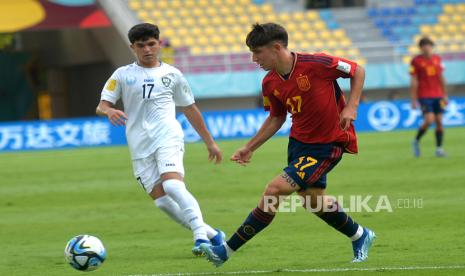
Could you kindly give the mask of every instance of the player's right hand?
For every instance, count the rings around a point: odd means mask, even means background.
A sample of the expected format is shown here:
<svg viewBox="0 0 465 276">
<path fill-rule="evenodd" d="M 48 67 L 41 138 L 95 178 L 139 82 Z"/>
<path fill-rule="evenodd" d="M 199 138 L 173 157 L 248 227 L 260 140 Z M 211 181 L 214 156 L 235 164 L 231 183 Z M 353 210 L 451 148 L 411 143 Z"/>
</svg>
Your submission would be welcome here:
<svg viewBox="0 0 465 276">
<path fill-rule="evenodd" d="M 230 160 L 235 162 L 243 166 L 244 166 L 251 161 L 250 160 L 253 154 L 253 152 L 249 149 L 245 147 L 243 147 L 239 149 L 231 156 Z"/>
<path fill-rule="evenodd" d="M 106 112 L 109 120 L 114 126 L 123 126 L 126 124 L 126 120 L 128 119 L 127 115 L 122 111 L 117 109 L 111 108 Z"/>
</svg>

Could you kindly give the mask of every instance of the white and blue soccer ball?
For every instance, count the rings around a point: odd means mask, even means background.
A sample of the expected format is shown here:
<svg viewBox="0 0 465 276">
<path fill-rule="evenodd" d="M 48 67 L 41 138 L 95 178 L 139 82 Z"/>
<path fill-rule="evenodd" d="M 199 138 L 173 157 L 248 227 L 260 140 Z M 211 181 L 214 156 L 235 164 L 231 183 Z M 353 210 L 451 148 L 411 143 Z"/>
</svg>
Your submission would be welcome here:
<svg viewBox="0 0 465 276">
<path fill-rule="evenodd" d="M 106 251 L 101 241 L 96 237 L 89 235 L 79 235 L 72 238 L 67 244 L 64 252 L 66 261 L 74 268 L 78 270 L 85 271 L 91 271 L 97 269 L 104 261 L 106 257 Z"/>
</svg>

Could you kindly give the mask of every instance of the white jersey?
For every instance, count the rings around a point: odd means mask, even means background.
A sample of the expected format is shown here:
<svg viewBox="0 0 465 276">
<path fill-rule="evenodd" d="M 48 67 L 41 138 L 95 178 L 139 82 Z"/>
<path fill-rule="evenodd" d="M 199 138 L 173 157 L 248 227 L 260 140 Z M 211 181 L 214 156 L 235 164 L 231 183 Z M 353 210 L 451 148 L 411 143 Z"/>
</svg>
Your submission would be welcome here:
<svg viewBox="0 0 465 276">
<path fill-rule="evenodd" d="M 136 62 L 119 68 L 115 71 L 107 82 L 101 94 L 101 100 L 109 101 L 114 104 L 121 98 L 124 106 L 124 110 L 128 117 L 126 124 L 126 135 L 131 154 L 133 160 L 138 159 L 145 158 L 157 150 L 161 145 L 168 146 L 183 143 L 183 132 L 181 127 L 175 116 L 175 106 L 189 106 L 195 102 L 192 92 L 186 80 L 180 71 L 176 68 L 163 62 L 159 67 L 149 68 L 140 67 Z"/>
</svg>

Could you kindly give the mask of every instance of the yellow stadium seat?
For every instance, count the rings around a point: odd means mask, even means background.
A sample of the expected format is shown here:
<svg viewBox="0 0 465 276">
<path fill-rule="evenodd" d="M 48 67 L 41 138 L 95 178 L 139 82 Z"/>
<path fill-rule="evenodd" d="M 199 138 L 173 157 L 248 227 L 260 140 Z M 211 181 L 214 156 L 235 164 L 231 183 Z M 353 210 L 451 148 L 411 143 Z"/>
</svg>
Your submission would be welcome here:
<svg viewBox="0 0 465 276">
<path fill-rule="evenodd" d="M 331 40 L 327 41 L 326 45 L 327 47 L 332 49 L 339 48 L 339 42 L 335 40 Z"/>
<path fill-rule="evenodd" d="M 200 17 L 203 16 L 203 9 L 202 9 L 198 7 L 197 7 L 193 9 L 192 10 L 192 15 L 196 17 Z"/>
<path fill-rule="evenodd" d="M 452 39 L 456 42 L 463 42 L 465 39 L 465 35 L 461 32 L 457 32 L 453 34 Z"/>
<path fill-rule="evenodd" d="M 218 12 L 214 7 L 211 6 L 205 9 L 205 14 L 209 16 L 215 16 L 219 13 Z"/>
<path fill-rule="evenodd" d="M 142 5 L 141 5 L 140 1 L 137 0 L 133 1 L 135 0 L 129 2 L 129 7 L 134 10 L 138 10 L 141 9 Z"/>
<path fill-rule="evenodd" d="M 317 30 L 325 30 L 326 28 L 326 24 L 322 21 L 320 20 L 318 20 L 314 22 L 314 28 Z"/>
<path fill-rule="evenodd" d="M 172 37 L 171 39 L 170 37 L 170 42 L 173 47 L 178 47 L 185 46 L 182 41 L 179 37 Z"/>
<path fill-rule="evenodd" d="M 216 52 L 220 54 L 227 54 L 229 51 L 229 47 L 225 45 L 221 45 L 217 47 Z"/>
<path fill-rule="evenodd" d="M 157 0 L 156 3 L 156 5 L 155 5 L 157 9 L 165 9 L 169 7 L 169 3 L 168 0 Z"/>
<path fill-rule="evenodd" d="M 198 46 L 190 48 L 190 51 L 192 55 L 198 55 L 202 54 L 202 47 L 199 47 Z"/>
<path fill-rule="evenodd" d="M 196 21 L 197 22 L 193 17 L 185 17 L 183 20 L 185 26 L 192 26 L 196 25 Z"/>
<path fill-rule="evenodd" d="M 357 59 L 356 62 L 361 65 L 363 66 L 366 65 L 367 62 L 365 58 L 360 57 L 360 58 Z"/>
<path fill-rule="evenodd" d="M 210 2 L 212 6 L 216 6 L 217 7 L 222 6 L 224 5 L 224 1 L 222 0 L 211 0 L 211 2 Z"/>
<path fill-rule="evenodd" d="M 299 29 L 301 32 L 305 32 L 310 30 L 311 29 L 311 25 L 305 20 L 303 20 L 298 23 L 299 25 Z"/>
<path fill-rule="evenodd" d="M 166 9 L 163 14 L 163 16 L 167 18 L 168 19 L 176 19 L 178 16 L 177 12 L 175 10 L 171 9 Z"/>
<path fill-rule="evenodd" d="M 344 30 L 342 29 L 337 29 L 333 31 L 333 36 L 336 38 L 342 38 L 346 37 L 346 34 Z"/>
<path fill-rule="evenodd" d="M 291 17 L 296 21 L 303 21 L 305 19 L 305 15 L 304 12 L 295 12 L 291 14 Z"/>
<path fill-rule="evenodd" d="M 412 45 L 408 47 L 408 52 L 411 54 L 416 54 L 418 51 L 418 47 L 416 45 Z"/>
<path fill-rule="evenodd" d="M 303 33 L 298 31 L 296 32 L 295 32 L 291 34 L 290 35 L 291 38 L 297 42 L 300 42 L 305 40 L 305 37 Z"/>
<path fill-rule="evenodd" d="M 358 48 L 349 48 L 347 51 L 347 55 L 352 56 L 359 56 L 360 54 L 360 52 Z"/>
<path fill-rule="evenodd" d="M 195 45 L 196 41 L 195 40 L 192 36 L 185 36 L 187 37 L 183 37 L 183 44 L 186 46 L 190 46 Z"/>
<path fill-rule="evenodd" d="M 319 19 L 319 14 L 317 12 L 313 11 L 307 11 L 306 14 L 306 18 L 309 20 L 313 20 L 311 21 Z"/>
<path fill-rule="evenodd" d="M 446 32 L 445 32 L 444 33 L 438 34 L 437 39 L 434 40 L 438 40 L 443 42 L 446 42 L 451 40 L 451 34 Z"/>
<path fill-rule="evenodd" d="M 321 50 L 325 48 L 325 44 L 322 41 L 318 40 L 316 41 L 315 42 L 314 40 L 313 45 L 316 49 Z"/>
<path fill-rule="evenodd" d="M 160 10 L 154 9 L 151 11 L 150 12 L 151 17 L 155 19 L 158 19 L 164 16 L 162 14 L 160 11 Z"/>
<path fill-rule="evenodd" d="M 431 25 L 422 25 L 420 28 L 420 32 L 424 34 L 429 34 L 433 32 L 433 29 Z"/>
<path fill-rule="evenodd" d="M 210 4 L 208 0 L 197 0 L 196 2 L 196 6 L 201 7 L 199 8 L 204 8 L 209 6 Z"/>
<path fill-rule="evenodd" d="M 447 27 L 446 26 L 448 32 L 452 33 L 456 33 L 458 30 L 458 28 L 456 24 L 448 24 Z"/>
<path fill-rule="evenodd" d="M 225 19 L 225 23 L 229 25 L 233 25 L 236 24 L 236 17 L 231 15 L 229 17 L 228 15 Z"/>
<path fill-rule="evenodd" d="M 322 39 L 327 40 L 331 37 L 331 33 L 328 31 L 324 30 L 319 33 L 319 37 Z"/>
<path fill-rule="evenodd" d="M 465 23 L 462 23 L 460 26 L 460 30 L 461 32 L 465 32 Z"/>
<path fill-rule="evenodd" d="M 447 14 L 443 14 L 439 16 L 438 19 L 439 23 L 443 24 L 446 23 L 447 23 L 451 21 L 451 17 Z"/>
<path fill-rule="evenodd" d="M 242 50 L 242 46 L 239 44 L 235 44 L 230 46 L 230 51 L 233 52 L 238 53 L 236 52 L 241 52 Z"/>
<path fill-rule="evenodd" d="M 278 19 L 277 15 L 274 13 L 268 13 L 270 14 L 265 14 L 264 17 L 264 21 L 271 22 L 276 22 Z"/>
<path fill-rule="evenodd" d="M 221 26 L 223 25 L 223 21 L 222 17 L 216 16 L 211 18 L 211 23 L 216 26 Z"/>
<path fill-rule="evenodd" d="M 435 47 L 437 52 L 440 53 L 446 52 L 447 51 L 447 47 L 443 44 L 437 44 Z"/>
<path fill-rule="evenodd" d="M 223 40 L 222 36 L 221 36 L 217 34 L 211 36 L 210 41 L 212 45 L 218 45 L 223 44 Z"/>
<path fill-rule="evenodd" d="M 304 32 L 305 36 L 308 40 L 313 40 L 317 39 L 317 33 L 314 31 L 308 31 Z"/>
<path fill-rule="evenodd" d="M 163 18 L 162 18 L 155 20 L 156 25 L 157 25 L 162 29 L 164 29 L 170 27 L 170 25 L 169 21 Z"/>
<path fill-rule="evenodd" d="M 464 22 L 465 22 L 465 18 L 464 18 L 463 14 L 455 14 L 453 15 L 452 16 L 452 21 L 457 23 Z"/>
<path fill-rule="evenodd" d="M 290 21 L 291 17 L 288 13 L 283 13 L 278 15 L 279 20 L 283 22 L 284 23 L 288 23 L 286 22 Z"/>
<path fill-rule="evenodd" d="M 455 13 L 456 8 L 455 7 L 455 6 L 451 4 L 447 4 L 443 6 L 443 8 L 444 12 L 450 14 Z"/>
<path fill-rule="evenodd" d="M 438 34 L 444 33 L 444 31 L 445 31 L 443 26 L 441 25 L 434 25 L 433 28 L 434 32 Z"/>
<path fill-rule="evenodd" d="M 178 15 L 182 18 L 184 19 L 185 18 L 189 17 L 189 18 L 191 17 L 191 13 L 190 9 L 184 8 L 183 9 L 179 9 L 178 11 Z"/>
<path fill-rule="evenodd" d="M 183 27 L 181 28 L 177 28 L 176 31 L 177 36 L 183 37 L 188 36 L 190 36 L 190 28 Z"/>
<path fill-rule="evenodd" d="M 145 10 L 139 10 L 141 11 L 137 11 L 139 12 L 137 13 L 140 20 L 143 21 L 147 21 L 150 17 L 147 11 Z"/>
<path fill-rule="evenodd" d="M 163 33 L 161 33 L 162 37 L 169 38 L 174 37 L 176 33 L 174 29 L 172 28 L 165 28 L 163 31 Z"/>
<path fill-rule="evenodd" d="M 235 6 L 233 6 L 232 9 L 233 13 L 238 14 L 236 15 L 241 15 L 246 13 L 244 7 L 245 6 L 237 5 Z"/>
<path fill-rule="evenodd" d="M 171 26 L 175 28 L 181 27 L 183 24 L 183 23 L 179 18 L 175 17 L 173 18 L 172 19 L 170 23 Z"/>
<path fill-rule="evenodd" d="M 231 29 L 231 33 L 237 36 L 238 35 L 243 33 L 242 27 L 239 25 L 233 25 Z"/>
<path fill-rule="evenodd" d="M 210 42 L 208 38 L 204 36 L 198 36 L 196 39 L 196 44 L 200 46 L 205 46 L 210 44 Z"/>
<path fill-rule="evenodd" d="M 253 14 L 251 17 L 251 21 L 249 22 L 253 23 L 260 22 L 258 23 L 263 23 L 264 21 L 264 17 L 263 15 L 258 13 L 259 14 Z"/>
<path fill-rule="evenodd" d="M 242 5 L 246 5 L 251 3 L 251 0 L 238 0 L 239 4 Z"/>
<path fill-rule="evenodd" d="M 294 51 L 296 50 L 298 46 L 296 42 L 294 41 L 289 41 L 288 44 L 288 49 L 292 50 L 290 51 Z"/>
<path fill-rule="evenodd" d="M 201 16 L 203 17 L 199 17 L 197 20 L 197 24 L 199 24 L 201 26 L 205 26 L 210 24 L 209 18 L 205 16 Z"/>
<path fill-rule="evenodd" d="M 192 27 L 190 30 L 192 36 L 197 36 L 195 37 L 203 35 L 203 31 L 202 28 L 198 27 Z"/>
<path fill-rule="evenodd" d="M 448 47 L 448 52 L 460 52 L 461 50 L 461 48 L 459 44 L 455 43 L 451 43 Z"/>
<path fill-rule="evenodd" d="M 290 23 L 287 23 L 285 27 L 289 33 L 293 33 L 299 30 L 299 29 L 298 25 L 292 22 L 288 22 Z"/>
<path fill-rule="evenodd" d="M 345 37 L 343 39 L 342 37 L 339 41 L 339 45 L 343 47 L 348 47 L 352 45 L 352 41 L 349 38 Z"/>
<path fill-rule="evenodd" d="M 272 13 L 273 13 L 273 5 L 268 3 L 264 4 L 263 3 L 260 7 L 261 13 L 265 14 Z"/>
<path fill-rule="evenodd" d="M 178 9 L 182 8 L 182 7 L 184 3 L 179 0 L 171 0 L 170 3 L 171 8 Z"/>
<path fill-rule="evenodd" d="M 335 49 L 334 52 L 334 56 L 341 57 L 345 57 L 347 56 L 347 52 L 342 49 Z"/>
<path fill-rule="evenodd" d="M 206 35 L 211 36 L 215 34 L 216 34 L 216 29 L 214 28 L 215 27 L 209 26 L 205 28 L 204 27 L 204 32 Z"/>
<path fill-rule="evenodd" d="M 216 51 L 215 47 L 211 46 L 205 46 L 207 47 L 203 48 L 203 52 L 208 55 L 214 54 Z"/>
<path fill-rule="evenodd" d="M 244 6 L 244 10 L 248 13 L 254 15 L 252 14 L 256 14 L 260 13 L 259 7 L 255 5 L 251 5 L 253 4 L 249 5 L 248 4 L 245 8 Z"/>
<path fill-rule="evenodd" d="M 411 56 L 404 56 L 402 59 L 404 64 L 409 64 L 411 62 L 412 58 Z"/>
<path fill-rule="evenodd" d="M 231 14 L 232 13 L 231 9 L 227 6 L 222 6 L 218 9 L 218 13 L 223 16 L 226 16 Z"/>
<path fill-rule="evenodd" d="M 457 9 L 459 13 L 464 14 L 465 12 L 465 3 L 461 3 L 457 5 Z"/>
<path fill-rule="evenodd" d="M 187 9 L 185 10 L 195 7 L 197 5 L 197 1 L 195 0 L 184 0 L 184 8 L 182 9 Z"/>
<path fill-rule="evenodd" d="M 224 38 L 224 42 L 228 44 L 234 44 L 236 42 L 237 38 L 237 36 L 231 35 L 226 35 Z"/>
<path fill-rule="evenodd" d="M 300 46 L 299 48 L 303 51 L 308 51 L 309 48 L 310 50 L 310 43 L 306 41 L 301 41 L 299 46 Z"/>
<path fill-rule="evenodd" d="M 240 16 L 237 19 L 240 24 L 248 24 L 252 21 L 251 20 L 248 15 L 244 15 L 244 14 Z"/>
</svg>

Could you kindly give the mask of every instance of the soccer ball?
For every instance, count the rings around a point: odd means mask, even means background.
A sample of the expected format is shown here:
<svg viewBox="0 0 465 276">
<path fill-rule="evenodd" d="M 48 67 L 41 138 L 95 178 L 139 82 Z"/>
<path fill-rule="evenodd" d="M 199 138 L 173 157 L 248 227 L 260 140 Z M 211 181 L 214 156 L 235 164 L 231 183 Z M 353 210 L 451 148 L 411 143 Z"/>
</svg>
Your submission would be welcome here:
<svg viewBox="0 0 465 276">
<path fill-rule="evenodd" d="M 79 235 L 72 238 L 67 244 L 64 252 L 66 261 L 74 268 L 78 270 L 85 271 L 91 271 L 97 269 L 104 261 L 106 257 L 106 251 L 101 241 L 97 238 L 93 236 L 87 235 Z"/>
</svg>

